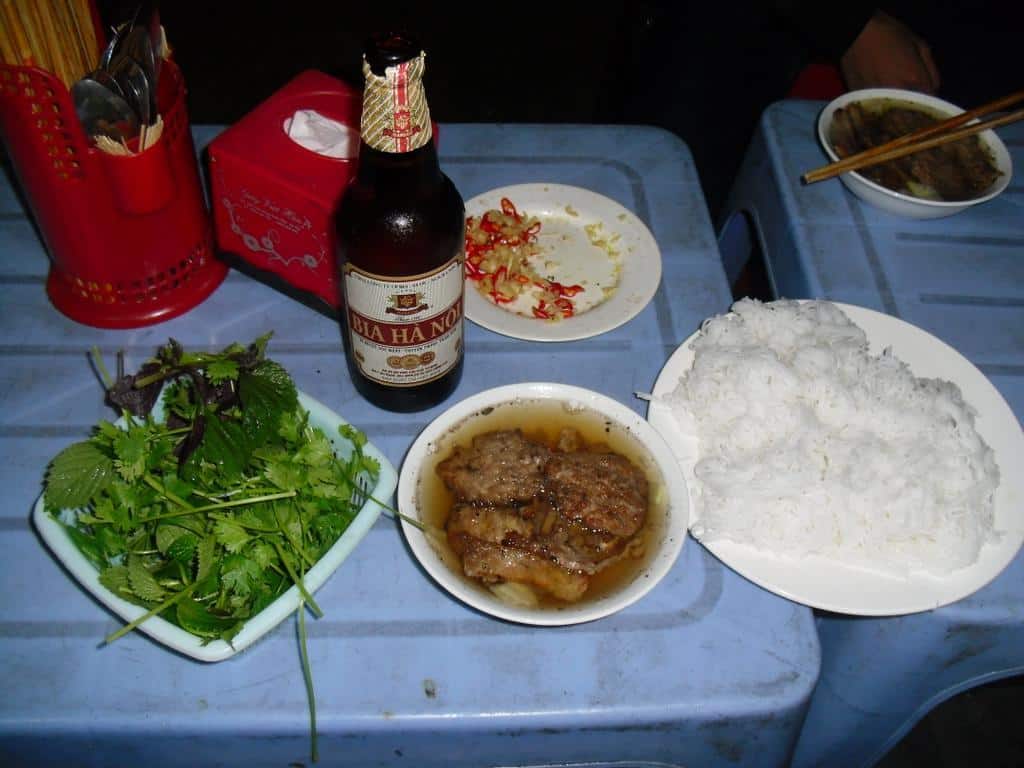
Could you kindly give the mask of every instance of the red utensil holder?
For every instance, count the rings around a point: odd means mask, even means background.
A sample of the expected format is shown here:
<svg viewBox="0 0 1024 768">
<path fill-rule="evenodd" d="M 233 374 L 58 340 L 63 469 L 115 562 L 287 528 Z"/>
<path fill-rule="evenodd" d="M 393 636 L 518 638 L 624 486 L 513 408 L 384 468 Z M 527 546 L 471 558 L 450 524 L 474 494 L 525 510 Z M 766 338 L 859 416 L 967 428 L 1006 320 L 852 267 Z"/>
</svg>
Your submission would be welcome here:
<svg viewBox="0 0 1024 768">
<path fill-rule="evenodd" d="M 185 83 L 178 67 L 170 60 L 163 63 L 156 101 L 165 126 L 161 138 L 143 153 L 131 156 L 110 155 L 91 146 L 80 125 L 69 92 L 57 78 L 42 69 L 0 65 L 0 129 L 12 166 L 51 259 L 46 292 L 57 309 L 75 321 L 103 328 L 131 328 L 157 323 L 185 313 L 206 298 L 221 282 L 229 268 L 214 257 L 211 221 L 205 205 L 185 104 Z"/>
</svg>

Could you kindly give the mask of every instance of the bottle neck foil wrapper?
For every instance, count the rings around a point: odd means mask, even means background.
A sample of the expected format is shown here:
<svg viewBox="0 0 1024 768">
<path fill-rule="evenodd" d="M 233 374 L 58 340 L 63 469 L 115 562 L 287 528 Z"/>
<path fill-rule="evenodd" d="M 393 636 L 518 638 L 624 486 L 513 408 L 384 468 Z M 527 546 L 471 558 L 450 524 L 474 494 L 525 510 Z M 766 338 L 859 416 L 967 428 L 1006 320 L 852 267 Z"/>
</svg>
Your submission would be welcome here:
<svg viewBox="0 0 1024 768">
<path fill-rule="evenodd" d="M 375 74 L 364 59 L 363 67 L 365 86 L 360 130 L 363 141 L 372 148 L 386 153 L 403 153 L 412 151 L 428 143 L 432 137 L 431 121 L 422 80 L 425 67 L 425 55 L 422 51 L 418 56 L 395 66 L 387 67 L 383 76 Z"/>
</svg>

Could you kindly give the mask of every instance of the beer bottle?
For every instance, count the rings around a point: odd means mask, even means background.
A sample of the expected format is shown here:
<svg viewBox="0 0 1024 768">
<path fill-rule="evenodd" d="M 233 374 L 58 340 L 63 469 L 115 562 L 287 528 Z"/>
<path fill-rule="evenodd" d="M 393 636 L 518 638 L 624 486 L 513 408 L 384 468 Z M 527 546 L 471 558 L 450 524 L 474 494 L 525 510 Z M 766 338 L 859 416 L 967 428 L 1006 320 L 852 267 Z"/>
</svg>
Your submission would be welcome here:
<svg viewBox="0 0 1024 768">
<path fill-rule="evenodd" d="M 336 217 L 342 331 L 350 375 L 357 390 L 369 401 L 384 409 L 406 412 L 428 408 L 444 400 L 457 386 L 463 368 L 464 202 L 452 182 L 440 169 L 423 83 L 425 54 L 409 36 L 389 32 L 373 37 L 365 49 L 363 67 L 365 77 L 358 170 L 341 201 Z"/>
</svg>

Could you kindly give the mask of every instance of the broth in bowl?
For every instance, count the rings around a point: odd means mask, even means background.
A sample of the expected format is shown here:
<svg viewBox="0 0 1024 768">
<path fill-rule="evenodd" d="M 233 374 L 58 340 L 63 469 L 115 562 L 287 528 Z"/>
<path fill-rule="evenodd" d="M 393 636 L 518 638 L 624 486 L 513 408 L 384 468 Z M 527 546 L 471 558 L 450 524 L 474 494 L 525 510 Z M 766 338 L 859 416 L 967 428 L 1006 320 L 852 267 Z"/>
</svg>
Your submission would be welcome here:
<svg viewBox="0 0 1024 768">
<path fill-rule="evenodd" d="M 668 497 L 659 466 L 640 441 L 627 429 L 597 411 L 554 400 L 521 399 L 483 408 L 452 427 L 438 442 L 420 472 L 415 496 L 420 520 L 426 525 L 431 545 L 449 569 L 471 589 L 484 591 L 511 605 L 555 611 L 604 598 L 634 581 L 649 568 L 666 532 Z"/>
</svg>

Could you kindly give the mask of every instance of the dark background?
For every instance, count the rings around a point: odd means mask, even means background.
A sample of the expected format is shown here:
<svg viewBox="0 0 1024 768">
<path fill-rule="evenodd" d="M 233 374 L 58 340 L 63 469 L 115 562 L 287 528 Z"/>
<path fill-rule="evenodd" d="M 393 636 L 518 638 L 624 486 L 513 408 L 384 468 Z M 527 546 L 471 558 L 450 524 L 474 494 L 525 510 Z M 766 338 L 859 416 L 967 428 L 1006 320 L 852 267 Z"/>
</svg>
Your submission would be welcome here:
<svg viewBox="0 0 1024 768">
<path fill-rule="evenodd" d="M 186 78 L 192 122 L 232 124 L 304 69 L 315 68 L 362 88 L 361 51 L 370 32 L 400 28 L 416 34 L 427 53 L 426 88 L 433 118 L 440 122 L 642 123 L 662 126 L 684 138 L 693 153 L 712 213 L 721 205 L 761 111 L 772 101 L 785 97 L 796 74 L 807 62 L 824 57 L 823 51 L 770 8 L 787 3 L 630 0 L 492 3 L 390 2 L 252 2 L 181 0 L 161 3 L 161 16 L 173 53 Z M 1023 42 L 1015 3 L 1004 0 L 954 2 L 910 0 L 889 7 L 932 43 L 944 82 L 940 95 L 968 108 L 1024 86 L 1018 48 Z M 128 19 L 138 0 L 98 0 L 98 7 L 107 26 Z"/>
</svg>

